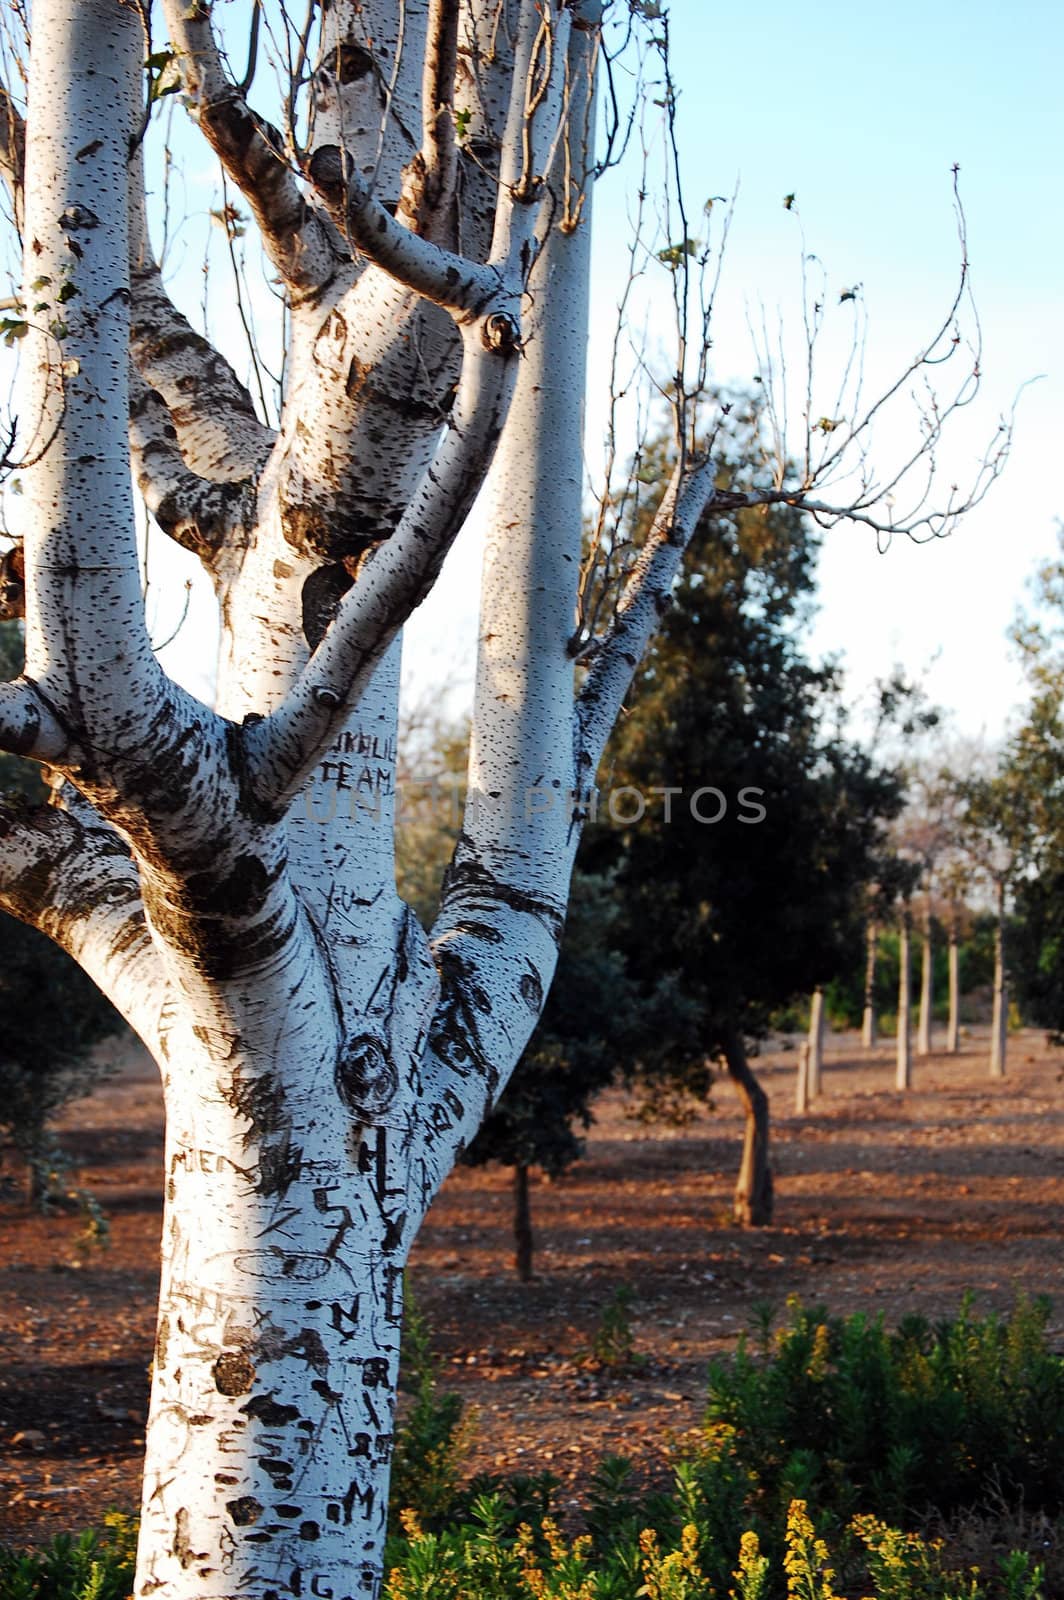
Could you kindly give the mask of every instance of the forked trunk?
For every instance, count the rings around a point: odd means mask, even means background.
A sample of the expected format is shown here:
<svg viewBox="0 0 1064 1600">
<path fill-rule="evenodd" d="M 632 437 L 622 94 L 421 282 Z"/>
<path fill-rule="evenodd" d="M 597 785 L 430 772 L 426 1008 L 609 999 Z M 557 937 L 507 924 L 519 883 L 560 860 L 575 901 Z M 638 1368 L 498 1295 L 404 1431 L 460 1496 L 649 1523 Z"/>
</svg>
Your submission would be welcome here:
<svg viewBox="0 0 1064 1600">
<path fill-rule="evenodd" d="M 911 956 L 910 921 L 907 910 L 902 918 L 899 930 L 899 979 L 897 1025 L 896 1089 L 907 1090 L 911 1085 Z"/>
<path fill-rule="evenodd" d="M 865 1049 L 873 1049 L 877 1040 L 877 1012 L 875 1000 L 875 985 L 878 939 L 878 928 L 874 919 L 869 919 L 866 928 L 866 954 L 864 984 L 864 995 L 862 1025 L 862 1043 Z"/>
<path fill-rule="evenodd" d="M 735 1191 L 734 1218 L 743 1226 L 763 1226 L 771 1223 L 773 1214 L 773 1181 L 769 1158 L 770 1119 L 768 1098 L 749 1064 L 741 1033 L 735 1028 L 727 1034 L 723 1046 L 726 1069 L 745 1111 L 745 1123 L 741 1164 Z"/>
<path fill-rule="evenodd" d="M 533 1275 L 534 1238 L 531 1219 L 529 1173 L 528 1164 L 518 1163 L 514 1169 L 514 1211 L 515 1269 L 521 1282 L 530 1282 Z"/>
</svg>

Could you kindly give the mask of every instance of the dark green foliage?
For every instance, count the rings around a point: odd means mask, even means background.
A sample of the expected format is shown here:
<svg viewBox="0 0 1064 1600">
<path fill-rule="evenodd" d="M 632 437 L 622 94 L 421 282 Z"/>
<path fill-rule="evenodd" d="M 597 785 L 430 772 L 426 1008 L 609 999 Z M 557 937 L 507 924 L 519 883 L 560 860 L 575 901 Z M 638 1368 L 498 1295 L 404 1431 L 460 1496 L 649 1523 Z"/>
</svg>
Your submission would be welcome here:
<svg viewBox="0 0 1064 1600">
<path fill-rule="evenodd" d="M 898 780 L 842 736 L 838 672 L 807 660 L 801 643 L 815 580 L 817 537 L 811 523 L 791 507 L 715 512 L 698 527 L 672 604 L 633 685 L 628 708 L 608 749 L 602 788 L 677 789 L 668 821 L 661 800 L 650 802 L 645 818 L 628 828 L 603 821 L 588 834 L 583 859 L 587 870 L 612 871 L 625 908 L 624 948 L 632 975 L 645 984 L 670 971 L 689 1008 L 674 1028 L 660 1070 L 672 1077 L 699 1070 L 732 1031 L 759 1037 L 776 1007 L 830 979 L 861 941 L 862 887 L 870 876 L 883 822 L 901 803 Z M 748 410 L 721 454 L 720 489 L 747 485 L 757 453 L 757 417 Z M 724 811 L 715 824 L 692 815 L 691 797 L 709 785 L 721 792 L 700 801 L 702 816 Z M 659 450 L 656 467 L 664 475 L 667 461 Z"/>
<path fill-rule="evenodd" d="M 64 1188 L 62 1154 L 48 1130 L 48 1120 L 70 1100 L 90 1092 L 106 1070 L 88 1054 L 96 1043 L 122 1025 L 113 1008 L 73 961 L 41 934 L 0 913 L 0 1014 L 5 1022 L 0 1047 L 0 1134 L 9 1139 L 30 1169 L 32 1194 L 43 1203 Z"/>
<path fill-rule="evenodd" d="M 541 1019 L 498 1106 L 481 1127 L 465 1159 L 474 1164 L 496 1160 L 508 1165 L 538 1166 L 555 1175 L 582 1153 L 583 1141 L 576 1130 L 589 1126 L 592 1097 L 662 1038 L 662 1028 L 670 1026 L 679 1012 L 667 979 L 641 988 L 630 979 L 618 945 L 623 909 L 610 876 L 583 872 L 575 876 L 558 968 Z"/>
<path fill-rule="evenodd" d="M 1011 1318 L 976 1317 L 965 1303 L 956 1317 L 934 1324 L 908 1316 L 891 1332 L 878 1317 L 829 1318 L 822 1309 L 791 1305 L 787 1326 L 766 1340 L 759 1358 L 743 1345 L 734 1358 L 711 1367 L 708 1420 L 734 1429 L 738 1465 L 758 1485 L 756 1501 L 770 1521 L 778 1521 L 795 1494 L 815 1504 L 826 1526 L 843 1524 L 860 1511 L 902 1522 L 933 1508 L 944 1516 L 997 1495 L 1007 1504 L 1058 1516 L 1064 1508 L 1064 1363 L 1047 1345 L 1048 1303 L 1020 1299 Z"/>
<path fill-rule="evenodd" d="M 20 1551 L 0 1543 L 0 1600 L 126 1600 L 132 1592 L 135 1563 L 137 1528 L 135 1520 L 117 1513 L 107 1515 L 103 1532 L 87 1531 L 78 1536 L 60 1535 L 39 1551 Z"/>
</svg>

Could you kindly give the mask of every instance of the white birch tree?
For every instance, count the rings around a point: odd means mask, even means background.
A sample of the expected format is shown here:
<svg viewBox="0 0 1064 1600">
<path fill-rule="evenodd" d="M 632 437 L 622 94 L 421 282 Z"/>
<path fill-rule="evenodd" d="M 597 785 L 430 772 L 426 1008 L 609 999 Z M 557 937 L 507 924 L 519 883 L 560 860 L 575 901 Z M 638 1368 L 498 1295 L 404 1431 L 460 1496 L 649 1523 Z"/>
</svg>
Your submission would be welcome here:
<svg viewBox="0 0 1064 1600">
<path fill-rule="evenodd" d="M 0 156 L 24 242 L 18 499 L 2 594 L 8 614 L 25 614 L 25 673 L 0 688 L 0 746 L 49 767 L 56 805 L 0 809 L 0 904 L 68 949 L 139 1033 L 161 1068 L 167 1116 L 161 1298 L 149 1420 L 137 1593 L 146 1597 L 372 1597 L 380 1586 L 405 1257 L 432 1197 L 503 1086 L 535 1023 L 553 972 L 574 852 L 605 741 L 714 485 L 712 426 L 696 433 L 692 399 L 705 378 L 704 339 L 691 336 L 676 368 L 677 464 L 644 547 L 612 585 L 596 627 L 573 630 L 581 557 L 593 84 L 601 21 L 597 0 L 337 0 L 296 28 L 282 129 L 252 110 L 219 42 L 209 0 L 166 0 L 166 70 L 178 73 L 191 116 L 250 211 L 287 306 L 286 386 L 279 429 L 268 428 L 235 372 L 172 305 L 147 237 L 140 143 L 145 121 L 145 13 L 122 0 L 34 0 L 26 120 L 14 89 L 2 101 Z M 393 803 L 399 630 L 428 590 L 486 479 L 488 519 L 468 800 L 434 930 L 426 937 L 393 887 Z M 216 590 L 223 627 L 217 703 L 210 708 L 171 682 L 150 648 L 138 571 L 133 478 L 160 528 L 199 557 Z M 941 532 L 962 508 L 929 513 L 923 484 L 908 522 L 892 506 L 902 471 L 871 476 L 864 451 L 881 401 L 817 432 L 813 402 L 803 463 L 743 499 L 804 505 L 824 520 L 844 513 L 884 532 Z M 682 318 L 691 265 L 686 235 L 667 264 Z M 652 51 L 667 49 L 667 18 L 635 0 L 623 17 L 650 24 Z M 953 312 L 907 377 L 955 347 Z M 952 402 L 922 419 L 918 457 L 933 449 Z M 1004 462 L 1006 431 L 987 458 L 976 494 Z M 293 106 L 309 84 L 313 114 L 300 123 Z"/>
</svg>

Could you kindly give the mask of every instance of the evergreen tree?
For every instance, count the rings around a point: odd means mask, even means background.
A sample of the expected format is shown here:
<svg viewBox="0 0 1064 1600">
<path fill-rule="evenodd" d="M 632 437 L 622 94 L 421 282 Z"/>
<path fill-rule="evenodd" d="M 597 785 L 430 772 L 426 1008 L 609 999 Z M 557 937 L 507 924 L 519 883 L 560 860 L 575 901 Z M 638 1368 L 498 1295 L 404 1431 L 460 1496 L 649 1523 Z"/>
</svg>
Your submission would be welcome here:
<svg viewBox="0 0 1064 1600">
<path fill-rule="evenodd" d="M 758 415 L 749 407 L 719 454 L 718 499 L 711 519 L 704 518 L 659 634 L 638 674 L 605 763 L 599 825 L 589 834 L 584 860 L 590 871 L 612 870 L 624 905 L 624 949 L 632 975 L 648 986 L 662 970 L 671 971 L 688 1007 L 665 1052 L 647 1068 L 653 1078 L 682 1082 L 702 1073 L 707 1057 L 721 1059 L 745 1106 L 748 1122 L 735 1208 L 739 1221 L 767 1223 L 772 1213 L 767 1100 L 749 1064 L 747 1043 L 764 1035 L 773 1009 L 831 979 L 860 938 L 863 887 L 873 876 L 883 822 L 901 803 L 897 777 L 843 737 L 839 678 L 834 665 L 814 665 L 804 654 L 803 629 L 811 609 L 818 541 L 810 520 L 792 507 L 722 509 L 748 482 L 758 454 Z M 646 802 L 645 815 L 625 826 L 616 820 L 637 810 L 637 801 L 619 790 L 631 789 Z M 651 451 L 644 474 L 665 472 L 667 451 Z"/>
</svg>

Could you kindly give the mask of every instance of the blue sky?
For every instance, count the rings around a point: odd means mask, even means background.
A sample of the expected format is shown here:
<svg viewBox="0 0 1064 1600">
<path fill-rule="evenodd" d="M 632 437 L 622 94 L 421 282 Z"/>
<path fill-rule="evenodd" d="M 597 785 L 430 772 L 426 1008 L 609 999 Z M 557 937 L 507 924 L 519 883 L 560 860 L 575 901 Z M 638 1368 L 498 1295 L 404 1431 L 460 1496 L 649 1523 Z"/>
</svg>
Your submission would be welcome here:
<svg viewBox="0 0 1064 1600">
<path fill-rule="evenodd" d="M 868 368 L 884 375 L 915 351 L 950 302 L 958 260 L 949 171 L 958 162 L 984 346 L 982 396 L 956 435 L 959 472 L 972 463 L 1021 384 L 1043 372 L 1021 401 L 1011 463 L 985 503 L 949 540 L 918 548 L 902 540 L 880 557 L 870 533 L 840 525 L 826 537 L 813 649 L 845 657 L 853 692 L 900 660 L 913 672 L 928 668 L 931 694 L 955 710 L 960 728 L 995 740 L 1024 691 L 1004 636 L 1032 569 L 1053 550 L 1064 499 L 1053 468 L 1064 447 L 1064 320 L 1062 316 L 1064 97 L 1064 8 L 1047 3 L 913 3 L 800 6 L 769 0 L 752 9 L 674 0 L 671 13 L 683 164 L 695 213 L 705 196 L 738 192 L 714 331 L 718 379 L 747 381 L 753 372 L 746 311 L 792 314 L 801 248 L 782 196 L 796 193 L 806 237 L 835 286 L 861 282 L 869 319 Z M 591 346 L 589 468 L 594 466 L 612 304 L 621 284 L 616 268 L 628 238 L 631 179 L 612 173 L 596 193 L 596 333 Z M 422 636 L 440 649 L 454 631 L 469 551 L 427 619 Z"/>
</svg>

